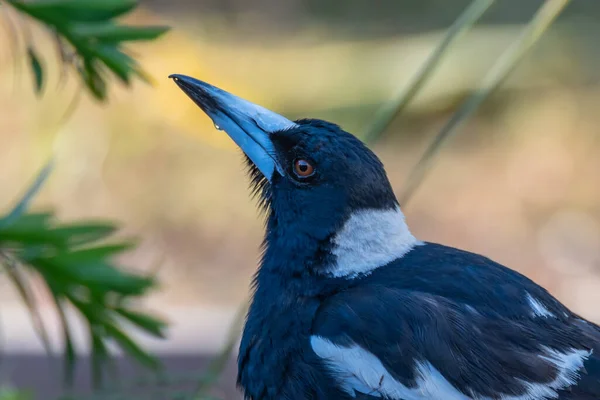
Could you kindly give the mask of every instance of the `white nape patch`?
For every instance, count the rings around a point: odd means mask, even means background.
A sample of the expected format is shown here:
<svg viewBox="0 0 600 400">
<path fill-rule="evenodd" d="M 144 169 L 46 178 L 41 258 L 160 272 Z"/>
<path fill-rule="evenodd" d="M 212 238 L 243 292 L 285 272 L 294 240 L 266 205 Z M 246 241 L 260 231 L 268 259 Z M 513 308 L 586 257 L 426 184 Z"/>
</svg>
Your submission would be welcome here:
<svg viewBox="0 0 600 400">
<path fill-rule="evenodd" d="M 395 379 L 376 356 L 355 344 L 349 347 L 338 346 L 327 339 L 319 336 L 311 336 L 311 346 L 313 350 L 326 364 L 343 390 L 355 398 L 358 392 L 388 399 L 409 400 L 441 399 L 448 400 L 469 400 L 470 398 L 456 389 L 429 363 L 417 363 L 417 374 L 416 387 L 410 388 Z"/>
<path fill-rule="evenodd" d="M 517 396 L 502 396 L 499 400 L 542 400 L 559 398 L 557 391 L 567 388 L 575 384 L 580 376 L 580 371 L 586 359 L 592 354 L 592 350 L 577 350 L 572 348 L 570 352 L 562 353 L 549 348 L 545 348 L 545 354 L 539 356 L 552 363 L 558 370 L 558 375 L 552 382 L 544 384 L 538 383 L 523 382 L 527 388 L 527 393 Z"/>
<path fill-rule="evenodd" d="M 356 397 L 358 392 L 377 397 L 398 400 L 490 400 L 492 399 L 475 394 L 465 395 L 449 383 L 438 370 L 429 363 L 416 362 L 416 386 L 411 389 L 395 379 L 375 355 L 355 344 L 346 347 L 337 345 L 327 339 L 320 336 L 311 336 L 311 346 L 316 355 L 322 359 L 342 389 L 351 396 Z M 540 357 L 552 363 L 558 370 L 557 376 L 551 383 L 534 383 L 522 381 L 527 390 L 524 394 L 516 396 L 504 395 L 497 399 L 502 400 L 546 400 L 558 398 L 557 391 L 568 387 L 576 383 L 580 376 L 580 372 L 584 362 L 593 352 L 573 349 L 568 352 L 563 353 L 545 347 L 544 352 Z"/>
<path fill-rule="evenodd" d="M 329 271 L 332 276 L 339 277 L 353 278 L 362 274 L 367 274 L 375 269 L 403 256 L 417 245 L 422 244 L 411 233 L 406 223 L 405 218 L 399 207 L 387 210 L 365 209 L 353 213 L 333 239 L 334 246 L 332 252 L 336 257 L 336 261 Z"/>
<path fill-rule="evenodd" d="M 527 294 L 527 299 L 532 309 L 532 312 L 533 316 L 544 317 L 552 317 L 556 318 L 556 316 L 551 312 L 538 300 L 532 296 L 528 293 Z"/>
</svg>

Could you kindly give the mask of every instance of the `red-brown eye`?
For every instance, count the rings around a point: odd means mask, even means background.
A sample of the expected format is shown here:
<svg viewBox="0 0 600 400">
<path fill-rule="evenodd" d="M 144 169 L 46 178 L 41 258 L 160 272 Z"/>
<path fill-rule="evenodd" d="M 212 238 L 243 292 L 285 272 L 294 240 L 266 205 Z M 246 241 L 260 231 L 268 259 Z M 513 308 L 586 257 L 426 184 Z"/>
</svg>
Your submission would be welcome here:
<svg viewBox="0 0 600 400">
<path fill-rule="evenodd" d="M 297 176 L 301 178 L 305 178 L 311 176 L 314 172 L 314 168 L 307 160 L 301 159 L 297 159 L 294 163 L 294 171 Z"/>
</svg>

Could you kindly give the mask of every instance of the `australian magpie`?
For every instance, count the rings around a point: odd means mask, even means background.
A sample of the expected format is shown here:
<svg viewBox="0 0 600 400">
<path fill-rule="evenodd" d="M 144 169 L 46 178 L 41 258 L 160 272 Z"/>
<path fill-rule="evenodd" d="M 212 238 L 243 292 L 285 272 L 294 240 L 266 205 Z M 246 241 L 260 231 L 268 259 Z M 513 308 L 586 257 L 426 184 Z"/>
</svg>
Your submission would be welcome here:
<svg viewBox="0 0 600 400">
<path fill-rule="evenodd" d="M 415 400 L 541 400 L 546 399 L 583 400 L 600 399 L 600 327 L 578 316 L 528 278 L 481 255 L 417 239 L 411 234 L 380 160 L 361 141 L 335 124 L 315 119 L 291 120 L 204 82 L 182 75 L 171 75 L 175 82 L 211 119 L 235 141 L 246 155 L 253 187 L 267 216 L 262 258 L 253 283 L 253 294 L 238 354 L 238 383 L 248 400 L 364 399 Z"/>
</svg>

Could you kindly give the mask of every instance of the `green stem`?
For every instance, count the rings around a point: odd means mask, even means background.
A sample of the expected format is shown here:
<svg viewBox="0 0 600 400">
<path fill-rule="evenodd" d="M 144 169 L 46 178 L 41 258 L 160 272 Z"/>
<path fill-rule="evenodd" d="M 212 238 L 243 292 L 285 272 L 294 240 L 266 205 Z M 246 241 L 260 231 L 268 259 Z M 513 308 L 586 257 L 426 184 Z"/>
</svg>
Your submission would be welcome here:
<svg viewBox="0 0 600 400">
<path fill-rule="evenodd" d="M 400 203 L 405 206 L 425 177 L 431 167 L 433 159 L 439 152 L 444 144 L 466 121 L 479 107 L 483 102 L 507 77 L 524 57 L 531 48 L 541 37 L 571 0 L 546 0 L 536 13 L 520 36 L 501 56 L 484 78 L 479 89 L 468 98 L 440 131 L 411 172 L 403 193 L 400 197 Z"/>
<path fill-rule="evenodd" d="M 419 92 L 428 79 L 440 64 L 443 58 L 462 35 L 468 31 L 494 2 L 494 0 L 474 0 L 455 21 L 448 30 L 440 44 L 436 48 L 405 90 L 399 93 L 397 97 L 380 108 L 375 116 L 373 125 L 370 127 L 364 137 L 364 141 L 368 143 L 373 143 L 381 136 L 397 115 L 401 114 L 407 106 Z"/>
</svg>

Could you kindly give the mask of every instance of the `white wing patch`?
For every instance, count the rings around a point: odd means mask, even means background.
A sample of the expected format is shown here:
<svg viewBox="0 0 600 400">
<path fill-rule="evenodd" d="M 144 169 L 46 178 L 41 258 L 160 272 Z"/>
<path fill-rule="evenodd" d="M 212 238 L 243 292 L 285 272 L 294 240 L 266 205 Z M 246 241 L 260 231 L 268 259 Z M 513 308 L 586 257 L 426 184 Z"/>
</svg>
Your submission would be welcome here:
<svg viewBox="0 0 600 400">
<path fill-rule="evenodd" d="M 393 377 L 376 356 L 357 345 L 346 347 L 339 346 L 320 336 L 311 336 L 311 345 L 316 354 L 325 361 L 327 365 L 335 375 L 342 389 L 353 397 L 359 392 L 389 399 L 414 400 L 436 399 L 445 400 L 470 400 L 467 396 L 457 390 L 429 363 L 418 364 L 418 374 L 417 385 L 414 389 L 407 387 Z"/>
<path fill-rule="evenodd" d="M 539 356 L 542 358 L 551 362 L 557 367 L 559 372 L 555 380 L 547 384 L 534 383 L 524 382 L 528 389 L 525 394 L 518 396 L 502 396 L 500 400 L 532 400 L 553 399 L 558 398 L 558 390 L 564 389 L 576 383 L 580 376 L 580 371 L 583 366 L 584 361 L 592 354 L 592 350 L 578 350 L 574 349 L 567 353 L 560 353 L 553 349 L 545 348 L 546 354 Z"/>
<path fill-rule="evenodd" d="M 415 246 L 421 244 L 411 233 L 405 221 L 405 217 L 399 207 L 387 210 L 365 209 L 353 213 L 333 239 L 334 245 L 332 252 L 336 257 L 336 262 L 329 270 L 330 276 L 352 278 L 360 275 L 370 273 L 375 269 L 403 256 Z"/>
<path fill-rule="evenodd" d="M 527 293 L 527 299 L 532 309 L 532 312 L 533 316 L 544 317 L 551 317 L 556 318 L 556 316 L 551 312 L 538 300 L 532 296 L 530 295 L 532 294 Z"/>
<path fill-rule="evenodd" d="M 437 369 L 427 362 L 423 363 L 416 363 L 416 386 L 412 388 L 404 385 L 393 377 L 381 362 L 375 355 L 355 344 L 348 346 L 340 346 L 320 336 L 311 336 L 311 346 L 313 350 L 325 363 L 327 367 L 333 374 L 342 389 L 355 398 L 358 392 L 384 398 L 398 400 L 492 400 L 476 394 L 466 395 L 450 384 Z M 591 355 L 591 351 L 573 349 L 569 352 L 561 353 L 551 349 L 545 349 L 545 353 L 539 356 L 557 366 L 559 372 L 555 380 L 546 384 L 524 382 L 528 392 L 518 396 L 502 395 L 498 399 L 503 400 L 539 400 L 554 399 L 558 397 L 557 391 L 575 384 L 579 377 L 579 372 L 585 360 Z"/>
</svg>

